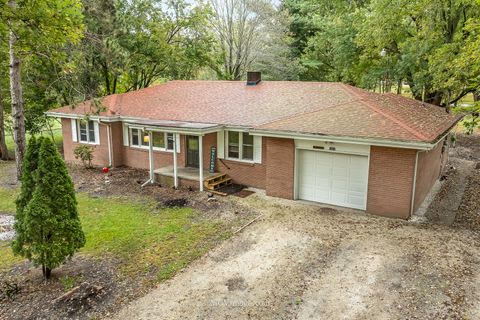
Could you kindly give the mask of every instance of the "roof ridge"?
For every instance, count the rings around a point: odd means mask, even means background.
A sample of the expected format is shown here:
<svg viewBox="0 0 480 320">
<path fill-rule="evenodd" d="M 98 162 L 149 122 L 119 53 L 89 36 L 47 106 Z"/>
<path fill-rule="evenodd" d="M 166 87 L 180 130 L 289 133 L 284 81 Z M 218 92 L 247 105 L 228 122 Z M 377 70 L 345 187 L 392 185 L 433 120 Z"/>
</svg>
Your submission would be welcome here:
<svg viewBox="0 0 480 320">
<path fill-rule="evenodd" d="M 410 127 L 399 120 L 392 115 L 379 109 L 378 107 L 374 106 L 363 99 L 358 100 L 371 109 L 383 116 L 391 120 L 400 126 L 404 129 L 411 133 L 418 138 L 422 139 L 423 140 L 428 140 L 428 138 L 427 137 L 416 130 Z"/>
<path fill-rule="evenodd" d="M 424 135 L 413 128 L 412 128 L 398 119 L 393 115 L 389 113 L 382 110 L 376 106 L 372 105 L 365 97 L 363 97 L 358 93 L 353 90 L 348 86 L 344 84 L 343 84 L 345 88 L 349 91 L 355 96 L 359 98 L 359 101 L 374 111 L 388 119 L 394 122 L 400 126 L 404 129 L 411 133 L 418 138 L 422 139 L 423 140 L 428 140 L 428 138 Z"/>
</svg>

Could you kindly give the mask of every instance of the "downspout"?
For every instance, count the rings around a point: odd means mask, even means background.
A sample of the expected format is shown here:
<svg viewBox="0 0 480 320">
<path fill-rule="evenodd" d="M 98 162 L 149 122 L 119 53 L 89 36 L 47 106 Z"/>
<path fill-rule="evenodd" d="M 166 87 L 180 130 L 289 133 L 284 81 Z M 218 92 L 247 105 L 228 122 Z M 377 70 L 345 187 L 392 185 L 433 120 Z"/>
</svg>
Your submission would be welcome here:
<svg viewBox="0 0 480 320">
<path fill-rule="evenodd" d="M 109 167 L 112 167 L 113 162 L 112 157 L 113 152 L 112 149 L 112 145 L 111 136 L 112 138 L 111 129 L 111 125 L 109 124 L 107 124 L 107 133 L 108 151 L 109 163 Z"/>
<path fill-rule="evenodd" d="M 154 184 L 155 180 L 154 166 L 153 147 L 153 142 L 152 131 L 149 131 L 148 135 L 149 139 L 149 179 L 144 183 L 140 186 L 142 187 L 146 186 L 148 184 Z"/>
<path fill-rule="evenodd" d="M 415 155 L 415 170 L 413 173 L 413 178 L 412 197 L 412 202 L 410 205 L 410 216 L 412 216 L 414 212 L 415 202 L 415 192 L 417 188 L 417 180 L 418 162 L 418 154 L 421 152 L 426 152 L 417 150 L 417 152 Z"/>
<path fill-rule="evenodd" d="M 204 191 L 203 180 L 204 180 L 203 171 L 203 137 L 201 134 L 198 139 L 199 139 L 199 184 L 200 184 L 199 189 L 202 193 Z"/>
<path fill-rule="evenodd" d="M 417 150 L 416 153 L 414 170 L 413 181 L 412 192 L 411 201 L 410 214 L 410 218 L 414 213 L 414 204 L 415 200 L 416 184 L 417 173 L 418 165 L 418 156 L 420 151 Z"/>
<path fill-rule="evenodd" d="M 174 132 L 173 137 L 173 161 L 174 179 L 174 188 L 177 189 L 178 189 L 178 181 L 177 162 L 177 140 L 176 138 L 177 136 Z"/>
</svg>

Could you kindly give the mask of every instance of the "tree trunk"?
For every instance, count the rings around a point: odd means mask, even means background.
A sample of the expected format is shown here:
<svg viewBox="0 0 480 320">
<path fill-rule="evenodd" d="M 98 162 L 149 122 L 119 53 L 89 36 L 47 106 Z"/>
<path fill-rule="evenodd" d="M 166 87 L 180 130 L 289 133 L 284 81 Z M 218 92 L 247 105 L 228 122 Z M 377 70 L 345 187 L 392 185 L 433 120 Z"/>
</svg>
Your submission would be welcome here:
<svg viewBox="0 0 480 320">
<path fill-rule="evenodd" d="M 9 41 L 10 71 L 10 85 L 12 109 L 13 125 L 13 134 L 15 145 L 15 155 L 17 174 L 17 179 L 20 180 L 21 174 L 21 169 L 24 157 L 26 140 L 25 137 L 25 128 L 24 105 L 21 78 L 21 69 L 20 60 L 15 53 L 15 46 L 17 39 L 13 31 L 11 31 Z M 16 4 L 14 0 L 10 0 L 9 5 L 15 8 Z"/>
<path fill-rule="evenodd" d="M 436 92 L 427 92 L 425 95 L 425 102 L 439 106 L 443 106 L 441 104 L 443 96 L 442 92 L 438 91 L 434 91 Z"/>
<path fill-rule="evenodd" d="M 404 80 L 400 79 L 398 80 L 397 81 L 397 94 L 400 94 L 398 95 L 402 94 L 403 85 L 403 81 Z"/>
<path fill-rule="evenodd" d="M 42 265 L 42 273 L 45 280 L 49 280 L 51 276 L 51 272 L 52 270 L 48 268 L 44 265 Z"/>
<path fill-rule="evenodd" d="M 1 94 L 1 90 L 0 92 L 0 159 L 3 160 L 9 160 L 9 155 L 5 139 L 5 132 L 4 113 L 4 109 L 3 100 Z"/>
</svg>

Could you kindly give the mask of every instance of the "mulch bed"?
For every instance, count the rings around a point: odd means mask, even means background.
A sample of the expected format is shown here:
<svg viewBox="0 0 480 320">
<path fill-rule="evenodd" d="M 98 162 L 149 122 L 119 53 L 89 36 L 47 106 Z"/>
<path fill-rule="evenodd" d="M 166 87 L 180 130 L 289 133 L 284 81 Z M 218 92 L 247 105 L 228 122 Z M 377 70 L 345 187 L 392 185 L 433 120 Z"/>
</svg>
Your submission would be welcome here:
<svg viewBox="0 0 480 320">
<path fill-rule="evenodd" d="M 217 190 L 217 191 L 225 193 L 229 195 L 235 194 L 241 191 L 245 188 L 245 186 L 238 184 L 232 183 L 232 184 L 221 187 Z"/>
<path fill-rule="evenodd" d="M 240 191 L 234 194 L 236 196 L 241 198 L 245 198 L 255 193 L 254 191 L 248 190 L 243 189 L 243 190 Z"/>
<path fill-rule="evenodd" d="M 141 185 L 148 180 L 149 174 L 147 170 L 125 167 L 112 168 L 107 175 L 103 173 L 101 168 L 86 169 L 78 165 L 69 165 L 69 172 L 74 181 L 76 190 L 79 192 L 89 193 L 91 197 L 115 196 L 125 196 L 136 197 L 141 201 L 146 199 L 146 196 L 154 199 L 158 202 L 159 206 L 170 207 L 180 207 L 187 206 L 200 211 L 205 219 L 218 218 L 229 220 L 237 219 L 239 213 L 246 215 L 251 215 L 250 209 L 238 205 L 234 203 L 229 199 L 224 197 L 216 197 L 216 201 L 208 201 L 208 194 L 192 191 L 187 188 L 180 188 L 177 190 L 171 187 L 164 187 L 157 185 L 148 185 L 142 188 Z M 232 193 L 242 190 L 244 186 L 235 185 L 235 190 L 232 186 Z M 106 184 L 106 175 L 109 181 Z"/>
</svg>

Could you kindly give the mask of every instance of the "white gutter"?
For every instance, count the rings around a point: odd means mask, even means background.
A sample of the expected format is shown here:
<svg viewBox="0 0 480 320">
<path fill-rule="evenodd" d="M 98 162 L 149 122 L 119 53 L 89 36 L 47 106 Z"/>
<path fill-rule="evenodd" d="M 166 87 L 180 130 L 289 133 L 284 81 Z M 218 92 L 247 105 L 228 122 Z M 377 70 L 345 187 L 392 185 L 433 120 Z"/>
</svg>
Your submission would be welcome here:
<svg viewBox="0 0 480 320">
<path fill-rule="evenodd" d="M 333 142 L 339 142 L 366 145 L 371 145 L 389 147 L 423 150 L 430 150 L 436 145 L 431 143 L 421 142 L 410 142 L 390 140 L 373 139 L 363 138 L 348 137 L 313 134 L 299 133 L 275 131 L 251 130 L 248 132 L 253 135 L 272 137 L 280 138 L 309 140 Z"/>
<path fill-rule="evenodd" d="M 177 127 L 165 126 L 160 126 L 152 127 L 151 125 L 147 126 L 139 124 L 130 124 L 127 122 L 124 123 L 130 128 L 139 129 L 146 131 L 162 132 L 177 133 L 187 135 L 204 135 L 210 133 L 216 132 L 224 128 L 221 126 L 212 127 L 204 129 L 181 128 Z"/>
<path fill-rule="evenodd" d="M 218 131 L 219 129 L 223 129 L 224 125 L 214 124 L 211 126 L 203 128 L 192 128 L 184 127 L 186 128 L 171 126 L 156 126 L 153 124 L 144 124 L 136 123 L 134 122 L 149 120 L 144 118 L 129 117 L 117 116 L 110 116 L 88 115 L 88 119 L 101 121 L 106 123 L 109 122 L 118 122 L 120 121 L 129 124 L 131 127 L 136 126 L 139 128 L 148 128 L 148 130 L 156 131 L 162 130 L 164 131 L 175 132 L 171 130 L 177 130 L 176 134 L 177 133 L 190 132 L 195 132 L 195 134 L 202 133 L 209 133 Z M 52 117 L 60 118 L 77 119 L 84 119 L 86 115 L 80 114 L 59 113 L 55 112 L 45 112 L 45 115 Z M 177 122 L 183 122 L 182 120 Z"/>
</svg>

